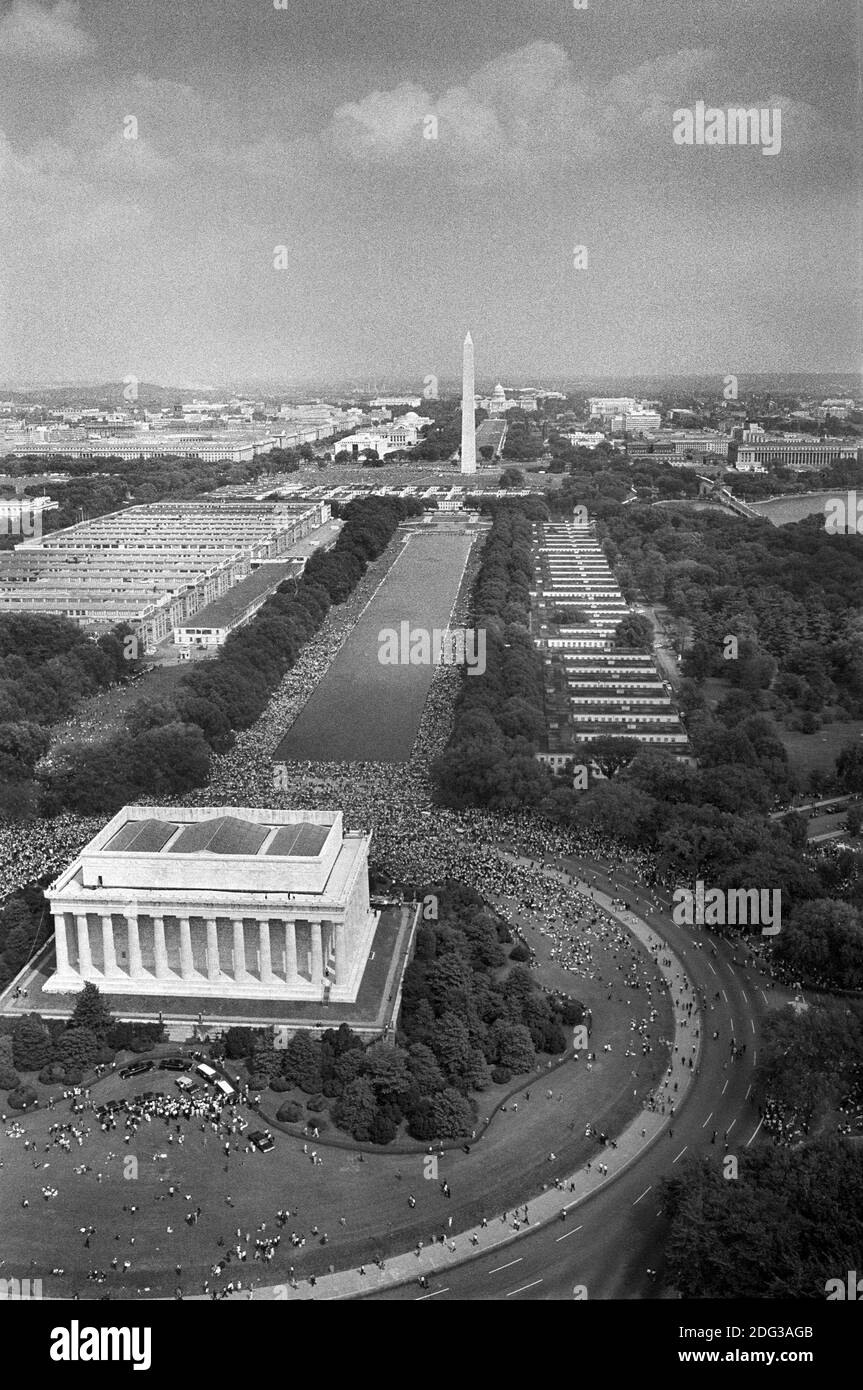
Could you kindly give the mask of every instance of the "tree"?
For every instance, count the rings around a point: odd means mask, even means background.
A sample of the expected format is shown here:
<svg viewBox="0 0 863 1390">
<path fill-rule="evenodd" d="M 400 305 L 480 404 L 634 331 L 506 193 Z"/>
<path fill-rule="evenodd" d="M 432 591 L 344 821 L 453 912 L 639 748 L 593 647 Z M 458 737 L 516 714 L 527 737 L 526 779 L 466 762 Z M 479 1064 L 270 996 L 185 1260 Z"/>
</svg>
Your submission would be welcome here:
<svg viewBox="0 0 863 1390">
<path fill-rule="evenodd" d="M 583 608 L 572 605 L 563 605 L 554 607 L 549 615 L 550 622 L 563 626 L 581 626 L 587 624 L 589 620 L 587 612 Z"/>
<path fill-rule="evenodd" d="M 284 1053 L 283 1070 L 284 1077 L 308 1094 L 319 1092 L 322 1088 L 321 1065 L 321 1044 L 306 1031 L 298 1031 L 292 1036 Z"/>
<path fill-rule="evenodd" d="M 201 729 L 196 725 L 177 721 L 160 727 L 147 729 L 133 740 L 132 755 L 136 761 L 136 777 L 145 792 L 155 796 L 180 794 L 204 783 L 209 771 L 210 751 Z"/>
<path fill-rule="evenodd" d="M 404 1049 L 397 1047 L 390 1047 L 380 1044 L 374 1044 L 365 1051 L 369 1079 L 373 1085 L 378 1102 L 384 1106 L 398 1105 L 401 1101 L 409 1088 L 411 1079 L 408 1070 L 408 1054 Z"/>
<path fill-rule="evenodd" d="M 863 795 L 863 741 L 849 746 L 842 750 L 836 761 L 836 773 L 841 786 L 844 791 L 853 795 Z"/>
<path fill-rule="evenodd" d="M 846 816 L 846 827 L 850 835 L 857 836 L 861 833 L 861 827 L 863 827 L 863 803 L 857 802 L 849 806 Z"/>
<path fill-rule="evenodd" d="M 101 1051 L 99 1036 L 91 1029 L 86 1027 L 68 1027 L 57 1039 L 56 1048 L 58 1059 L 63 1061 L 66 1066 L 86 1070 L 95 1064 Z"/>
<path fill-rule="evenodd" d="M 87 982 L 78 996 L 68 1025 L 69 1029 L 88 1029 L 98 1038 L 103 1037 L 115 1022 L 114 1017 L 95 984 Z"/>
<path fill-rule="evenodd" d="M 653 651 L 653 627 L 649 619 L 640 614 L 630 613 L 617 625 L 614 635 L 614 645 L 618 648 L 632 648 L 643 651 Z"/>
<path fill-rule="evenodd" d="M 469 1031 L 465 1022 L 456 1013 L 449 1011 L 436 1020 L 431 1032 L 430 1046 L 447 1077 L 454 1078 L 462 1074 L 468 1062 L 470 1054 L 470 1042 Z"/>
<path fill-rule="evenodd" d="M 817 984 L 826 984 L 845 989 L 857 989 L 863 986 L 863 921 L 853 906 L 840 900 L 819 899 L 800 904 L 794 908 L 775 945 L 776 955 L 793 973 Z"/>
<path fill-rule="evenodd" d="M 597 764 L 606 778 L 613 778 L 620 768 L 630 763 L 640 753 L 642 745 L 637 739 L 613 736 L 603 736 L 591 740 L 586 749 L 586 756 Z"/>
<path fill-rule="evenodd" d="M 359 1141 L 364 1142 L 370 1140 L 377 1109 L 377 1104 L 374 1088 L 369 1078 L 360 1076 L 346 1086 L 341 1096 L 334 1104 L 332 1113 L 335 1123 Z"/>
<path fill-rule="evenodd" d="M 455 952 L 450 952 L 436 960 L 428 972 L 427 983 L 427 993 L 437 1014 L 451 1010 L 461 1015 L 466 1011 L 472 988 L 472 975 L 469 964 Z"/>
<path fill-rule="evenodd" d="M 495 1060 L 517 1075 L 531 1070 L 535 1062 L 535 1052 L 529 1029 L 521 1024 L 507 1024 L 501 1020 L 493 1029 L 495 1044 Z"/>
<path fill-rule="evenodd" d="M 835 1138 L 791 1149 L 763 1146 L 747 1151 L 736 1182 L 726 1182 L 718 1165 L 693 1156 L 674 1177 L 663 1184 L 662 1204 L 670 1217 L 671 1227 L 666 1246 L 667 1283 L 686 1298 L 749 1299 L 824 1299 L 826 1280 L 854 1267 L 863 1242 L 863 1169 L 857 1152 Z"/>
<path fill-rule="evenodd" d="M 229 1059 L 239 1059 L 249 1056 L 253 1047 L 255 1034 L 251 1028 L 232 1026 L 226 1032 L 224 1036 L 225 1054 Z"/>
<path fill-rule="evenodd" d="M 644 842 L 653 838 L 651 830 L 656 828 L 658 804 L 656 800 L 630 783 L 614 780 L 595 783 L 578 801 L 575 820 L 583 825 L 603 831 L 615 838 L 631 844 Z"/>
<path fill-rule="evenodd" d="M 16 1020 L 13 1032 L 13 1057 L 15 1067 L 24 1072 L 40 1070 L 52 1061 L 54 1053 L 53 1043 L 46 1026 L 38 1013 L 29 1013 Z"/>
<path fill-rule="evenodd" d="M 825 999 L 800 1014 L 788 1009 L 770 1014 L 765 1021 L 763 1054 L 759 1068 L 757 1085 L 760 1103 L 776 1102 L 787 1117 L 807 1133 L 813 1132 L 825 1114 L 851 1092 L 863 1061 L 863 1006 Z"/>
<path fill-rule="evenodd" d="M 464 1085 L 468 1091 L 482 1091 L 488 1088 L 492 1083 L 491 1071 L 483 1053 L 478 1047 L 471 1051 L 462 1079 Z"/>
<path fill-rule="evenodd" d="M 409 1048 L 408 1065 L 415 1084 L 421 1095 L 428 1097 L 443 1089 L 446 1083 L 445 1078 L 431 1049 L 421 1043 L 415 1043 Z"/>
<path fill-rule="evenodd" d="M 394 1119 L 390 1115 L 378 1110 L 375 1115 L 371 1125 L 370 1136 L 371 1142 L 380 1145 L 390 1144 L 395 1138 L 397 1133 L 397 1126 Z"/>
<path fill-rule="evenodd" d="M 20 1084 L 21 1079 L 14 1067 L 6 1064 L 0 1064 L 0 1091 L 14 1091 Z"/>
<path fill-rule="evenodd" d="M 273 1047 L 272 1038 L 258 1035 L 255 1040 L 254 1047 L 248 1059 L 249 1068 L 256 1078 L 256 1085 L 262 1087 L 279 1075 L 282 1063 L 282 1054 Z"/>
<path fill-rule="evenodd" d="M 502 473 L 499 482 L 499 488 L 504 489 L 520 489 L 524 487 L 524 475 L 522 471 L 515 467 L 506 467 Z"/>
<path fill-rule="evenodd" d="M 436 1136 L 442 1138 L 457 1138 L 470 1134 L 476 1123 L 474 1104 L 467 1098 L 452 1088 L 446 1088 L 431 1100 L 431 1116 Z"/>
</svg>

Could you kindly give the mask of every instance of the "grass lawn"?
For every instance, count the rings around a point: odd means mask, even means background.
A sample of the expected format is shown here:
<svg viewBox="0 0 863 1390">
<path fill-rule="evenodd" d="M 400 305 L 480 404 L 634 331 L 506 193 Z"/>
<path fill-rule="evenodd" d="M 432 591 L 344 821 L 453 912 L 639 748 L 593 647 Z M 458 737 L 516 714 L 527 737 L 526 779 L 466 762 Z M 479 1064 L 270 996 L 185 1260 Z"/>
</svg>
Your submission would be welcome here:
<svg viewBox="0 0 863 1390">
<path fill-rule="evenodd" d="M 52 728 L 51 754 L 56 755 L 62 748 L 70 748 L 83 742 L 100 741 L 124 730 L 126 714 L 142 699 L 157 700 L 171 697 L 181 677 L 189 670 L 188 662 L 171 666 L 157 667 L 132 684 L 96 694 L 82 701 L 73 718 Z"/>
<path fill-rule="evenodd" d="M 850 721 L 826 724 L 814 734 L 809 735 L 798 732 L 780 729 L 780 738 L 795 769 L 804 776 L 813 771 L 832 774 L 839 754 L 845 747 L 858 741 L 863 733 L 863 721 Z"/>
<path fill-rule="evenodd" d="M 410 756 L 435 669 L 430 660 L 424 664 L 408 663 L 409 651 L 403 652 L 404 664 L 392 665 L 380 663 L 381 633 L 387 629 L 400 633 L 402 624 L 429 632 L 446 629 L 472 545 L 471 535 L 436 529 L 411 535 L 371 601 L 274 754 L 274 761 L 362 761 L 405 762 Z"/>
</svg>

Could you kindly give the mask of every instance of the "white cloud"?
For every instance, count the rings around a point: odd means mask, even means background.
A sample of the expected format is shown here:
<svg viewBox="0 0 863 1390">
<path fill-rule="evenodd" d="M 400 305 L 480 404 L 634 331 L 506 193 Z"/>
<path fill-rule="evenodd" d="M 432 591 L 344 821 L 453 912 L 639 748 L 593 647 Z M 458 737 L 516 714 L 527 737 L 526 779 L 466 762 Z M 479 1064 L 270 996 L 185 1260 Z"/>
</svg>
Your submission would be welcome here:
<svg viewBox="0 0 863 1390">
<path fill-rule="evenodd" d="M 403 152 L 421 136 L 423 117 L 434 109 L 433 99 L 423 88 L 411 83 L 404 82 L 388 92 L 373 91 L 360 102 L 347 103 L 337 108 L 322 137 L 324 146 L 335 153 L 360 162 Z"/>
<path fill-rule="evenodd" d="M 602 84 L 581 79 L 566 51 L 559 44 L 537 41 L 485 63 L 463 83 L 436 96 L 408 81 L 338 107 L 321 135 L 321 148 L 342 160 L 362 165 L 401 165 L 432 158 L 458 180 L 482 183 L 612 159 L 617 163 L 646 158 L 673 159 L 675 150 L 671 140 L 672 110 L 700 99 L 712 104 L 735 103 L 748 84 L 744 73 L 730 67 L 714 49 L 687 49 L 653 59 Z M 802 103 L 787 103 L 797 126 L 798 152 L 811 154 L 817 145 L 843 150 L 847 140 L 813 109 Z M 423 116 L 435 113 L 439 123 L 438 140 L 423 139 Z M 766 93 L 756 92 L 745 104 L 768 105 Z"/>
<path fill-rule="evenodd" d="M 16 152 L 0 130 L 0 205 L 10 225 L 16 227 L 28 247 L 49 247 L 118 249 L 124 240 L 146 230 L 152 223 L 152 213 L 133 200 L 101 189 L 88 175 L 82 174 L 69 150 L 57 141 L 43 140 L 26 154 Z"/>
<path fill-rule="evenodd" d="M 79 6 L 71 0 L 58 0 L 53 9 L 44 7 L 35 0 L 14 0 L 11 10 L 0 22 L 0 56 L 45 67 L 56 67 L 86 56 L 94 47 L 93 41 L 78 25 Z"/>
</svg>

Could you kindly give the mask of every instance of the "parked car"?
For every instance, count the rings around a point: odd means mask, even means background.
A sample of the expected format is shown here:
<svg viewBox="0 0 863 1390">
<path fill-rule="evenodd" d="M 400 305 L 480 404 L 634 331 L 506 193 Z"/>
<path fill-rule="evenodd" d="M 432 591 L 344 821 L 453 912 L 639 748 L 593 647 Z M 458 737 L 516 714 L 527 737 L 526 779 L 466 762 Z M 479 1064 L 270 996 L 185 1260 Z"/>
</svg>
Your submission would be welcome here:
<svg viewBox="0 0 863 1390">
<path fill-rule="evenodd" d="M 180 1057 L 169 1057 L 162 1059 L 159 1063 L 159 1069 L 169 1071 L 182 1071 L 186 1070 L 188 1063 L 188 1059 Z"/>
<path fill-rule="evenodd" d="M 249 1134 L 248 1138 L 260 1152 L 270 1152 L 275 1146 L 272 1134 L 268 1131 L 256 1131 Z"/>
<path fill-rule="evenodd" d="M 138 1060 L 121 1069 L 119 1075 L 124 1079 L 136 1076 L 152 1070 L 153 1064 L 153 1060 Z"/>
</svg>

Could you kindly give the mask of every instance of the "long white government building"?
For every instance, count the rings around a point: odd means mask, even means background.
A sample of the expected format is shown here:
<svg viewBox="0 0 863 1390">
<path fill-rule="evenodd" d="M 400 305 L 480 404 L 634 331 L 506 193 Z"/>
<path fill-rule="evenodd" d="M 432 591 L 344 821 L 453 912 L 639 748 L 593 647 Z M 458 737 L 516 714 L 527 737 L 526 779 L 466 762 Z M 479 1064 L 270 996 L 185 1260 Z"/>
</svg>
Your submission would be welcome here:
<svg viewBox="0 0 863 1390">
<path fill-rule="evenodd" d="M 90 981 L 108 994 L 356 1001 L 379 915 L 370 908 L 368 889 L 369 834 L 343 832 L 341 812 L 189 807 L 126 806 L 98 833 L 47 891 L 55 926 L 56 969 L 43 988 L 50 993 L 71 993 Z"/>
</svg>

